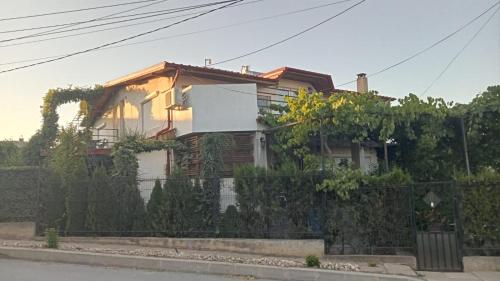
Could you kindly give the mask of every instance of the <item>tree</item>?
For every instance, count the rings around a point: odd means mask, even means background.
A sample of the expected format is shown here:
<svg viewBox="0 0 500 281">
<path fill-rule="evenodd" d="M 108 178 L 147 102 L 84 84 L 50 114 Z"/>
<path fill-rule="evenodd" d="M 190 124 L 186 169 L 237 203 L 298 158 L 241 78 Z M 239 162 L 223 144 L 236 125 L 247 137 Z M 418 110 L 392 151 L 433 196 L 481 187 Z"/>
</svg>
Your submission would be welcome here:
<svg viewBox="0 0 500 281">
<path fill-rule="evenodd" d="M 321 131 L 323 138 L 358 143 L 368 139 L 373 139 L 377 141 L 385 141 L 391 134 L 394 128 L 394 117 L 391 110 L 390 103 L 378 96 L 376 92 L 361 94 L 349 92 L 333 94 L 326 98 L 322 93 L 310 93 L 301 88 L 296 98 L 287 98 L 288 109 L 279 119 L 280 124 L 294 124 L 289 131 L 284 129 L 286 136 L 282 138 L 284 149 L 292 149 L 296 156 L 303 158 L 311 153 L 309 146 L 312 136 L 319 136 Z"/>
<path fill-rule="evenodd" d="M 159 179 L 157 179 L 154 186 L 149 200 L 147 204 L 147 226 L 149 230 L 155 233 L 161 232 L 165 228 L 164 221 L 165 210 L 164 205 L 165 203 L 163 191 L 161 183 Z"/>
<path fill-rule="evenodd" d="M 50 168 L 60 177 L 62 190 L 65 195 L 65 230 L 71 232 L 78 232 L 84 230 L 87 210 L 87 196 L 89 181 L 89 172 L 87 168 L 86 159 L 87 147 L 86 140 L 87 136 L 82 133 L 77 131 L 74 127 L 62 128 L 57 138 L 57 144 L 50 156 Z"/>
<path fill-rule="evenodd" d="M 86 229 L 96 232 L 105 232 L 114 230 L 115 204 L 115 199 L 113 195 L 113 190 L 111 184 L 111 179 L 106 168 L 103 166 L 99 166 L 93 171 L 88 191 L 88 201 L 86 223 Z"/>
<path fill-rule="evenodd" d="M 456 164 L 461 162 L 456 161 L 456 145 L 461 143 L 460 134 L 452 117 L 452 104 L 446 102 L 440 98 L 432 98 L 430 97 L 426 100 L 419 99 L 416 95 L 411 94 L 408 96 L 399 100 L 399 104 L 393 108 L 396 118 L 396 124 L 394 133 L 392 137 L 396 144 L 397 156 L 396 160 L 400 167 L 409 172 L 415 180 L 443 180 L 450 179 L 454 171 L 457 167 Z"/>
<path fill-rule="evenodd" d="M 11 141 L 3 140 L 5 141 L 0 141 L 0 166 L 18 166 L 22 164 L 21 149 L 17 146 L 15 142 Z"/>
<path fill-rule="evenodd" d="M 478 171 L 485 167 L 492 167 L 497 170 L 500 170 L 500 107 L 500 85 L 488 87 L 486 91 L 474 98 L 471 103 L 466 106 L 467 111 L 465 115 L 467 131 L 469 154 L 473 170 Z"/>
</svg>

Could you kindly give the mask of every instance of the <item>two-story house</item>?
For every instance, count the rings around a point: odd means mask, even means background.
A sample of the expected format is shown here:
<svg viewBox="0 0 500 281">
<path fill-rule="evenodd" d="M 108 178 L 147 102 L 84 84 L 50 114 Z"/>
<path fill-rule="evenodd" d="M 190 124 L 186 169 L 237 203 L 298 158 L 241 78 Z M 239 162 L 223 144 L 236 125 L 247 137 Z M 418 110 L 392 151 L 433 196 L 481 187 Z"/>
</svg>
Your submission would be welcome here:
<svg viewBox="0 0 500 281">
<path fill-rule="evenodd" d="M 270 154 L 264 126 L 258 122 L 259 111 L 269 110 L 270 105 L 274 103 L 283 104 L 286 96 L 295 96 L 299 88 L 331 94 L 337 91 L 330 75 L 293 68 L 285 67 L 262 73 L 251 71 L 248 66 L 243 66 L 241 72 L 236 72 L 208 67 L 201 67 L 167 62 L 163 62 L 120 78 L 107 82 L 105 94 L 98 103 L 93 112 L 95 134 L 104 147 L 110 145 L 115 139 L 129 132 L 138 132 L 150 137 L 162 139 L 179 139 L 185 141 L 193 153 L 188 166 L 188 175 L 197 176 L 200 171 L 200 140 L 204 133 L 221 132 L 231 135 L 230 152 L 225 159 L 224 175 L 230 179 L 236 166 L 248 163 L 264 167 L 269 166 Z M 171 151 L 157 151 L 138 155 L 140 176 L 146 178 L 164 178 L 172 171 L 173 155 Z M 374 168 L 377 164 L 376 150 L 365 144 L 355 156 L 361 168 L 366 171 Z M 348 144 L 334 148 L 329 156 L 337 161 L 352 160 L 351 148 Z M 360 75 L 358 79 L 358 90 L 367 92 L 367 84 L 365 75 Z"/>
</svg>

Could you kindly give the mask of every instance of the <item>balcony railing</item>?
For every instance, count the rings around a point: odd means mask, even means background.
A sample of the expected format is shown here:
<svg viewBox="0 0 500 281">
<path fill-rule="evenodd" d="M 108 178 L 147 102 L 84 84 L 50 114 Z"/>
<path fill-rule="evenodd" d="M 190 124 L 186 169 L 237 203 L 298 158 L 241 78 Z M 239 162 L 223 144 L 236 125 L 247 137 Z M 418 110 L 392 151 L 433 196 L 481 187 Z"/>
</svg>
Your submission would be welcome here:
<svg viewBox="0 0 500 281">
<path fill-rule="evenodd" d="M 109 149 L 118 141 L 119 137 L 118 129 L 93 129 L 92 142 L 93 148 L 100 149 Z"/>
</svg>

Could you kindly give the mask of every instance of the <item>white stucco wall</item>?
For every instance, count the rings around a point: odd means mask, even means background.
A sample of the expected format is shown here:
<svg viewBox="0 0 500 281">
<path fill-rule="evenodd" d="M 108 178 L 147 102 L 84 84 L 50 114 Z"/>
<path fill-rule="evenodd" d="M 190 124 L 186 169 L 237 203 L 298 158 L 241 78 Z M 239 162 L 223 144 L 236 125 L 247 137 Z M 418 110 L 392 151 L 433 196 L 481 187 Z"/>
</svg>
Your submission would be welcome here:
<svg viewBox="0 0 500 281">
<path fill-rule="evenodd" d="M 193 85 L 185 93 L 187 96 L 187 110 L 174 111 L 174 127 L 177 131 L 177 136 L 182 136 L 190 133 L 213 132 L 250 131 L 257 131 L 257 124 L 256 119 L 258 115 L 256 88 L 256 84 L 217 84 L 215 85 Z"/>
<path fill-rule="evenodd" d="M 167 160 L 166 151 L 152 151 L 154 152 L 139 153 L 137 156 L 139 166 L 138 171 L 138 176 L 141 181 L 139 181 L 139 189 L 141 193 L 142 198 L 147 202 L 149 200 L 154 184 L 154 179 L 162 179 L 166 177 L 166 173 L 165 172 Z"/>
<path fill-rule="evenodd" d="M 145 134 L 150 136 L 167 126 L 166 117 L 167 119 L 166 102 L 166 93 L 172 83 L 172 78 L 168 77 L 159 77 L 140 83 L 121 87 L 110 99 L 107 103 L 107 107 L 105 113 L 99 118 L 94 123 L 96 127 L 104 125 L 104 129 L 118 129 L 120 135 L 130 132 L 136 132 Z"/>
</svg>

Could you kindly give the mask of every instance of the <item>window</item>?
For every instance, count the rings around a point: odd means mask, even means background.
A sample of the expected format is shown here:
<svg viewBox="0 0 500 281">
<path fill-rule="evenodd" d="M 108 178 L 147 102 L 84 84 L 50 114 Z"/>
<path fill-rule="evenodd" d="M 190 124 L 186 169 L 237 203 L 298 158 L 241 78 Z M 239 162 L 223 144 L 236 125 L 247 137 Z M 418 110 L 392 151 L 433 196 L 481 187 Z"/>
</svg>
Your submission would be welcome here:
<svg viewBox="0 0 500 281">
<path fill-rule="evenodd" d="M 277 94 L 283 97 L 296 97 L 298 91 L 296 89 L 286 88 L 277 88 L 276 90 Z"/>
<path fill-rule="evenodd" d="M 266 95 L 258 95 L 257 98 L 257 104 L 260 111 L 264 111 L 266 112 L 270 110 L 271 102 L 271 97 Z"/>
</svg>

